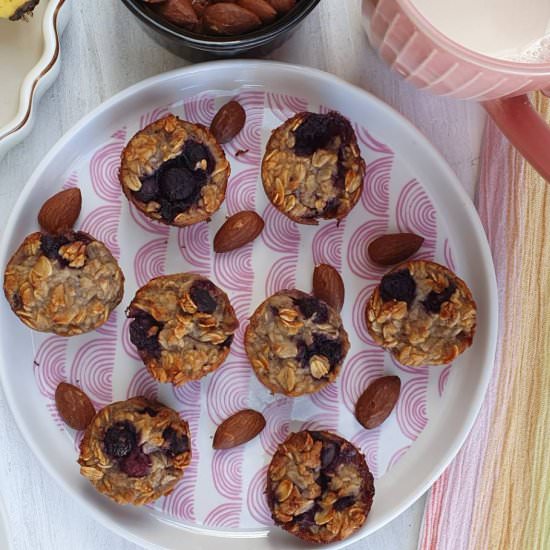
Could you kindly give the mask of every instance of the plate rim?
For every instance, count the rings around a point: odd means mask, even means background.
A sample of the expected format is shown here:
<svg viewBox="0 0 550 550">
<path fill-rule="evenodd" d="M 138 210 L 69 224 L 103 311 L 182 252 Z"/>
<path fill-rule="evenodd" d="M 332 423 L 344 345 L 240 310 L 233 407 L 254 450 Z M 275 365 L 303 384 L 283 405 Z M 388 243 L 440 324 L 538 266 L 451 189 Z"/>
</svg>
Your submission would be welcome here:
<svg viewBox="0 0 550 550">
<path fill-rule="evenodd" d="M 53 84 L 59 67 L 61 55 L 61 44 L 60 39 L 67 22 L 70 3 L 66 0 L 50 0 L 44 13 L 41 27 L 43 43 L 43 51 L 38 61 L 26 75 L 21 85 L 18 97 L 18 106 L 16 115 L 4 125 L 0 127 L 0 157 L 25 137 L 32 127 L 36 110 L 36 105 L 46 90 Z"/>
<path fill-rule="evenodd" d="M 471 199 L 442 155 L 416 127 L 398 111 L 371 93 L 332 74 L 315 68 L 270 60 L 246 60 L 239 59 L 211 61 L 179 68 L 147 78 L 122 90 L 95 108 L 76 123 L 53 145 L 34 170 L 15 203 L 0 241 L 0 263 L 4 267 L 9 256 L 9 241 L 18 217 L 18 213 L 25 204 L 39 177 L 55 155 L 96 117 L 116 104 L 127 100 L 139 92 L 168 80 L 206 71 L 234 67 L 236 72 L 245 68 L 250 72 L 259 69 L 278 71 L 295 71 L 305 78 L 310 77 L 327 82 L 336 87 L 354 91 L 405 126 L 421 148 L 430 151 L 431 159 L 447 177 L 459 199 L 462 207 L 478 238 L 486 265 L 484 270 L 488 285 L 488 335 L 485 355 L 489 363 L 484 369 L 474 395 L 474 405 L 468 412 L 462 428 L 455 436 L 453 445 L 447 449 L 427 480 L 422 483 L 390 513 L 386 513 L 376 528 L 367 532 L 363 529 L 344 541 L 326 546 L 332 549 L 342 548 L 371 534 L 397 517 L 422 496 L 436 481 L 461 449 L 479 413 L 492 376 L 496 352 L 498 328 L 498 302 L 497 283 L 491 251 L 482 223 Z M 133 542 L 153 548 L 165 548 L 135 534 L 125 525 L 118 523 L 98 508 L 94 506 L 51 465 L 26 429 L 25 421 L 20 413 L 17 398 L 8 391 L 7 370 L 3 354 L 0 353 L 0 380 L 9 408 L 24 439 L 45 469 L 65 491 L 85 506 L 90 515 L 112 531 Z M 206 542 L 218 537 L 201 532 Z"/>
</svg>

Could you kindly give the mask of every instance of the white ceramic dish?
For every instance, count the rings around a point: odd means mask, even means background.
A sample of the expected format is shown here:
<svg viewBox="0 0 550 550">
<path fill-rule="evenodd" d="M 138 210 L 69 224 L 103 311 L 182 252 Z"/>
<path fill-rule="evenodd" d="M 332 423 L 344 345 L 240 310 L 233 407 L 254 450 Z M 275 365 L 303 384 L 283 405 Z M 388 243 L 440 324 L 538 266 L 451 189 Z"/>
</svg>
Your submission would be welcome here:
<svg viewBox="0 0 550 550">
<path fill-rule="evenodd" d="M 2 99 L 0 103 L 0 157 L 10 148 L 25 138 L 32 129 L 34 114 L 41 97 L 58 75 L 60 64 L 60 37 L 68 21 L 70 4 L 64 0 L 42 0 L 31 16 L 24 20 L 16 21 L 0 20 L 0 75 L 2 75 Z"/>
<path fill-rule="evenodd" d="M 118 506 L 96 493 L 77 471 L 75 446 L 79 436 L 66 432 L 56 416 L 52 398 L 56 383 L 65 378 L 80 384 L 99 405 L 137 392 L 159 392 L 146 374 L 140 379 L 139 365 L 122 339 L 126 332 L 121 307 L 116 319 L 100 333 L 66 340 L 34 334 L 15 319 L 4 300 L 0 310 L 1 326 L 10 328 L 0 332 L 0 376 L 11 409 L 29 445 L 55 479 L 105 525 L 129 539 L 151 547 L 206 550 L 301 548 L 302 544 L 277 529 L 262 524 L 261 477 L 250 475 L 270 459 L 265 447 L 303 422 L 333 428 L 360 445 L 377 474 L 375 503 L 364 528 L 346 541 L 326 548 L 340 548 L 375 531 L 411 505 L 435 481 L 460 448 L 478 411 L 492 371 L 497 334 L 497 305 L 496 284 L 489 248 L 475 209 L 450 169 L 427 141 L 411 124 L 375 97 L 328 74 L 304 67 L 257 61 L 224 61 L 189 67 L 149 79 L 118 94 L 82 120 L 43 159 L 23 191 L 6 228 L 0 250 L 2 267 L 26 234 L 36 229 L 36 214 L 42 202 L 61 187 L 78 184 L 84 195 L 80 227 L 110 243 L 128 277 L 123 305 L 127 305 L 140 281 L 155 273 L 189 269 L 213 261 L 214 279 L 241 288 L 231 266 L 192 252 L 200 232 L 210 239 L 226 214 L 240 208 L 253 196 L 252 204 L 267 220 L 265 233 L 250 247 L 232 254 L 249 266 L 244 273 L 257 273 L 258 283 L 248 297 L 252 311 L 277 278 L 263 266 L 280 260 L 286 266 L 280 284 L 287 282 L 285 273 L 294 268 L 296 285 L 307 290 L 314 262 L 325 254 L 341 260 L 348 298 L 342 315 L 352 341 L 352 351 L 335 388 L 320 399 L 304 397 L 291 403 L 292 415 L 246 446 L 246 455 L 228 455 L 239 467 L 214 465 L 210 442 L 215 416 L 226 409 L 211 396 L 239 394 L 238 383 L 227 393 L 224 369 L 176 393 L 163 386 L 160 397 L 185 415 L 196 414 L 194 452 L 200 450 L 199 468 L 183 480 L 186 495 L 173 495 L 157 506 L 138 509 Z M 473 347 L 450 368 L 402 369 L 369 342 L 361 326 L 362 310 L 369 290 L 382 272 L 370 266 L 363 250 L 371 234 L 398 228 L 417 231 L 427 237 L 422 255 L 450 265 L 469 283 L 479 306 L 478 330 Z M 224 208 L 202 229 L 169 232 L 130 213 L 117 185 L 117 160 L 124 143 L 138 128 L 169 111 L 206 124 L 220 104 L 237 95 L 245 104 L 250 117 L 242 137 L 227 146 L 233 175 Z M 356 126 L 369 169 L 363 199 L 340 228 L 323 223 L 319 228 L 301 228 L 283 223 L 270 209 L 256 177 L 244 176 L 255 169 L 270 131 L 296 108 L 314 110 L 334 108 L 346 115 Z M 405 383 L 396 412 L 380 429 L 364 434 L 352 416 L 353 401 L 370 376 L 383 372 L 397 373 Z M 246 369 L 246 391 L 227 407 L 245 403 L 268 413 L 277 404 Z M 216 474 L 224 471 L 241 485 L 237 492 L 216 483 Z M 285 264 L 285 246 L 296 247 L 292 266 Z M 316 248 L 315 242 L 327 242 L 337 233 L 342 241 Z M 247 155 L 235 155 L 239 148 L 249 148 Z M 188 514 L 190 494 L 196 509 Z M 241 499 L 236 516 L 230 510 Z M 84 349 L 91 354 L 83 361 Z"/>
</svg>

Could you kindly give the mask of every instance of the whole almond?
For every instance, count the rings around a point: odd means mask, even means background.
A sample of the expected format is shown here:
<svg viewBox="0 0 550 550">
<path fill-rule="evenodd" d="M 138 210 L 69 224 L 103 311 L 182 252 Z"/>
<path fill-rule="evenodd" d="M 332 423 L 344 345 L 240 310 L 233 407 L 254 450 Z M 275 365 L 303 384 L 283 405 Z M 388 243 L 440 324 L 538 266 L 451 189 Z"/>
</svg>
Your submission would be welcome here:
<svg viewBox="0 0 550 550">
<path fill-rule="evenodd" d="M 218 142 L 222 144 L 229 142 L 241 131 L 245 124 L 246 118 L 246 113 L 241 104 L 236 101 L 230 101 L 219 109 L 214 117 L 210 126 L 210 130 Z"/>
<path fill-rule="evenodd" d="M 277 18 L 277 11 L 273 7 L 267 0 L 237 0 L 237 4 L 242 7 L 256 14 L 264 24 L 270 23 Z"/>
<path fill-rule="evenodd" d="M 212 33 L 222 35 L 228 35 L 245 34 L 261 26 L 262 22 L 256 14 L 236 4 L 228 3 L 217 3 L 209 6 L 204 10 L 203 17 L 203 22 L 206 30 Z"/>
<path fill-rule="evenodd" d="M 383 423 L 392 411 L 399 397 L 401 386 L 401 382 L 399 376 L 384 376 L 373 381 L 362 394 L 356 404 L 355 413 L 357 419 L 361 425 L 368 429 L 374 429 Z"/>
<path fill-rule="evenodd" d="M 55 393 L 55 398 L 56 406 L 61 417 L 67 425 L 76 430 L 83 430 L 89 425 L 95 414 L 94 406 L 88 396 L 79 388 L 71 384 L 62 381 L 57 387 Z"/>
<path fill-rule="evenodd" d="M 156 11 L 169 21 L 175 25 L 181 26 L 192 30 L 199 22 L 197 15 L 193 7 L 191 0 L 167 0 L 155 6 Z"/>
<path fill-rule="evenodd" d="M 333 267 L 327 264 L 320 264 L 315 267 L 313 275 L 313 294 L 318 298 L 326 302 L 340 313 L 343 306 L 345 297 L 345 290 L 343 281 L 337 270 Z"/>
<path fill-rule="evenodd" d="M 269 2 L 278 13 L 282 14 L 287 12 L 294 8 L 296 4 L 296 0 L 268 0 Z"/>
<path fill-rule="evenodd" d="M 38 217 L 38 221 L 41 227 L 46 233 L 53 234 L 61 234 L 72 229 L 80 213 L 82 200 L 80 189 L 76 188 L 71 188 L 62 191 L 52 196 L 44 203 L 39 212 Z"/>
<path fill-rule="evenodd" d="M 404 261 L 418 251 L 424 240 L 421 236 L 411 233 L 398 233 L 392 234 L 382 235 L 371 242 L 368 247 L 368 252 L 371 259 L 374 263 L 384 266 L 393 265 Z"/>
<path fill-rule="evenodd" d="M 213 244 L 215 252 L 220 253 L 228 252 L 237 249 L 254 240 L 262 231 L 264 227 L 264 221 L 255 211 L 241 211 L 228 218 L 215 235 Z"/>
<path fill-rule="evenodd" d="M 213 449 L 229 449 L 247 442 L 254 438 L 264 429 L 266 422 L 262 414 L 252 409 L 246 409 L 238 412 L 228 418 L 219 425 L 214 435 L 213 444 Z"/>
</svg>

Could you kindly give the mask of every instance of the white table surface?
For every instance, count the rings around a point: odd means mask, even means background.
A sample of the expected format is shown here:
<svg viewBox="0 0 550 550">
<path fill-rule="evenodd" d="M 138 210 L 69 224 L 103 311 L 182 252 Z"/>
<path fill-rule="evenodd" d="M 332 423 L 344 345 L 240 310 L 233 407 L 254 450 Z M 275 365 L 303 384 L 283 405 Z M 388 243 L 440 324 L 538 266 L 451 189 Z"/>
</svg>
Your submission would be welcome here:
<svg viewBox="0 0 550 550">
<path fill-rule="evenodd" d="M 0 220 L 6 219 L 28 177 L 49 148 L 82 117 L 115 93 L 145 78 L 190 63 L 163 49 L 147 36 L 119 0 L 67 0 L 73 3 L 72 17 L 62 39 L 62 67 L 60 77 L 42 99 L 33 132 L 24 142 L 8 153 L 0 163 Z M 474 192 L 478 174 L 479 154 L 485 115 L 478 105 L 435 97 L 417 91 L 388 70 L 369 46 L 360 21 L 360 0 L 321 0 L 320 5 L 286 43 L 271 54 L 270 58 L 311 66 L 331 72 L 374 93 L 405 115 L 426 135 L 447 160 L 471 196 Z M 94 520 L 70 497 L 63 492 L 42 468 L 22 439 L 4 399 L 0 400 L 0 492 L 5 502 L 13 550 L 99 550 L 134 550 L 138 547 L 113 534 Z M 354 550 L 415 550 L 424 507 L 424 498 L 385 527 L 366 539 L 349 547 Z"/>
</svg>

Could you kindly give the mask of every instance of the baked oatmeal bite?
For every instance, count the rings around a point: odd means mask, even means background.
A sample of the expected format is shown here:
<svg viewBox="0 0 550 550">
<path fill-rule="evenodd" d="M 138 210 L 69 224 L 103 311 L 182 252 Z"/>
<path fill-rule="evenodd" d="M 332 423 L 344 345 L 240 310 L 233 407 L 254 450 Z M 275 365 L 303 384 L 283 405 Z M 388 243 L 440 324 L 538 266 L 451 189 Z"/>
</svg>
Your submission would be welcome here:
<svg viewBox="0 0 550 550">
<path fill-rule="evenodd" d="M 63 336 L 72 336 L 92 331 L 105 323 L 113 309 L 119 304 L 123 296 L 124 276 L 116 260 L 106 246 L 86 233 L 69 231 L 61 235 L 49 235 L 38 232 L 28 235 L 7 264 L 4 277 L 4 292 L 12 310 L 26 325 L 37 331 L 50 332 Z"/>
<path fill-rule="evenodd" d="M 165 224 L 177 226 L 185 226 L 209 219 L 211 215 L 219 209 L 225 197 L 226 187 L 230 172 L 230 166 L 221 147 L 206 127 L 182 120 L 173 115 L 168 115 L 147 126 L 135 134 L 123 150 L 119 178 L 124 193 L 131 203 L 150 218 Z"/>
<path fill-rule="evenodd" d="M 323 301 L 296 289 L 279 291 L 267 299 L 255 310 L 245 334 L 245 348 L 252 366 L 260 382 L 273 392 L 295 397 L 305 394 L 319 391 L 335 380 L 350 346 L 347 333 L 343 327 L 339 313 Z"/>
<path fill-rule="evenodd" d="M 205 277 L 188 273 L 181 273 L 154 278 L 138 290 L 127 311 L 127 316 L 132 319 L 129 328 L 131 341 L 136 347 L 141 358 L 154 378 L 161 382 L 169 382 L 177 386 L 193 380 L 198 380 L 219 367 L 228 355 L 234 334 L 239 324 L 232 306 L 226 294 Z"/>
<path fill-rule="evenodd" d="M 169 494 L 180 479 L 191 460 L 191 448 L 188 424 L 180 418 L 177 412 L 157 402 L 151 401 L 143 397 L 133 398 L 108 405 L 97 413 L 87 428 L 80 446 L 80 455 L 78 460 L 81 474 L 89 480 L 99 492 L 104 494 L 116 502 L 122 504 L 144 505 Z"/>
<path fill-rule="evenodd" d="M 301 431 L 290 435 L 278 448 L 268 468 L 267 479 L 267 500 L 274 522 L 290 533 L 306 541 L 314 543 L 329 543 L 346 539 L 363 525 L 369 513 L 375 493 L 373 479 L 363 455 L 351 443 L 335 434 L 323 431 Z"/>
<path fill-rule="evenodd" d="M 375 289 L 368 302 L 365 315 L 369 333 L 376 343 L 391 352 L 399 363 L 409 366 L 438 365 L 450 363 L 471 345 L 476 327 L 476 306 L 470 290 L 465 283 L 446 267 L 430 261 L 418 260 L 399 265 L 383 277 L 379 286 Z"/>
<path fill-rule="evenodd" d="M 361 156 L 354 130 L 350 122 L 339 113 L 332 111 L 326 114 L 319 114 L 304 112 L 297 114 L 273 131 L 268 143 L 262 164 L 262 178 L 265 191 L 269 199 L 278 210 L 296 222 L 304 224 L 318 224 L 318 219 L 342 219 L 348 214 L 358 201 L 362 191 L 365 172 L 365 163 Z"/>
</svg>

